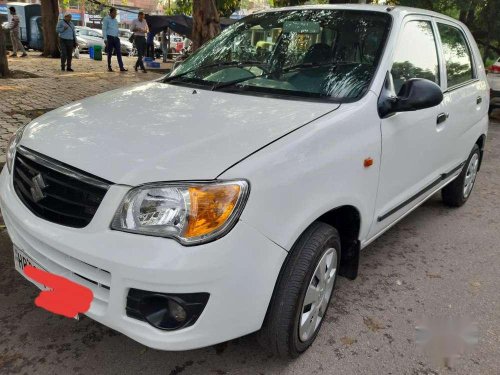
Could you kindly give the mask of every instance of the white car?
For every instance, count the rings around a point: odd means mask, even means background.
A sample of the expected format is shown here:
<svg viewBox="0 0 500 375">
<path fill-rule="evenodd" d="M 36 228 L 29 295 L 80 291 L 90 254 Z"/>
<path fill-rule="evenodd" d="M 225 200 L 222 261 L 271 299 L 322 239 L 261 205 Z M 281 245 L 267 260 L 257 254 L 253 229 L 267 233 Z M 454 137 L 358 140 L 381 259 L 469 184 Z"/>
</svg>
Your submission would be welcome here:
<svg viewBox="0 0 500 375">
<path fill-rule="evenodd" d="M 243 18 L 195 53 L 166 78 L 113 91 L 64 106 L 31 122 L 12 137 L 7 149 L 7 162 L 0 178 L 0 207 L 14 246 L 15 267 L 24 275 L 23 265 L 31 264 L 90 288 L 94 296 L 86 315 L 148 346 L 165 350 L 186 350 L 215 344 L 258 331 L 263 347 L 279 355 L 295 357 L 306 350 L 316 338 L 329 305 L 337 276 L 356 278 L 360 251 L 440 189 L 446 206 L 460 207 L 470 196 L 482 158 L 488 124 L 489 89 L 479 51 L 468 28 L 452 18 L 419 9 L 364 5 L 323 5 L 268 10 Z M 261 39 L 275 44 L 272 50 L 257 55 L 255 46 Z"/>
</svg>

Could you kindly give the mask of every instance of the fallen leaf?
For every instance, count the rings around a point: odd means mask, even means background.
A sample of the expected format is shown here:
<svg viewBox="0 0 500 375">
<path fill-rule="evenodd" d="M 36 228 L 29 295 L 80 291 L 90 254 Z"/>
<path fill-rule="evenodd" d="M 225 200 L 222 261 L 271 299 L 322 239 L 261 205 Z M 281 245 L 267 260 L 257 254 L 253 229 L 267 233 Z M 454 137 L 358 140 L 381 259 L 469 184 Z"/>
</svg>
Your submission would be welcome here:
<svg viewBox="0 0 500 375">
<path fill-rule="evenodd" d="M 373 332 L 377 332 L 379 330 L 383 328 L 382 324 L 373 318 L 368 317 L 364 317 L 363 320 L 364 324 Z"/>
<path fill-rule="evenodd" d="M 472 287 L 479 288 L 481 285 L 481 283 L 477 281 L 474 281 L 470 282 L 470 284 Z"/>
<path fill-rule="evenodd" d="M 347 346 L 349 346 L 357 342 L 357 340 L 350 337 L 345 336 L 340 338 L 341 343 Z"/>
<path fill-rule="evenodd" d="M 440 274 L 434 273 L 429 273 L 428 271 L 427 276 L 430 278 L 437 278 L 441 279 L 442 278 Z"/>
</svg>

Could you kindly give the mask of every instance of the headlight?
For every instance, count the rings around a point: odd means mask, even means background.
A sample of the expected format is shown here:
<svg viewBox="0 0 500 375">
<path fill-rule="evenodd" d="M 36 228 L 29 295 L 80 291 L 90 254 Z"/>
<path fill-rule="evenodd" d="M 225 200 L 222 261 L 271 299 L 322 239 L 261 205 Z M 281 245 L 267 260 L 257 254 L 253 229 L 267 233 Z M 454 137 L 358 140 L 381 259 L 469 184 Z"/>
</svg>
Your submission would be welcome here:
<svg viewBox="0 0 500 375">
<path fill-rule="evenodd" d="M 116 213 L 111 226 L 112 229 L 148 235 L 173 238 L 185 245 L 198 244 L 211 241 L 224 235 L 234 226 L 240 215 L 248 196 L 249 186 L 247 182 L 243 180 L 218 182 L 168 183 L 159 183 L 144 185 L 133 189 L 127 193 L 120 207 Z"/>
<path fill-rule="evenodd" d="M 12 172 L 12 167 L 14 162 L 15 152 L 18 145 L 22 138 L 23 133 L 26 126 L 23 126 L 20 128 L 13 134 L 8 142 L 6 150 L 6 161 L 7 167 L 9 172 Z"/>
</svg>

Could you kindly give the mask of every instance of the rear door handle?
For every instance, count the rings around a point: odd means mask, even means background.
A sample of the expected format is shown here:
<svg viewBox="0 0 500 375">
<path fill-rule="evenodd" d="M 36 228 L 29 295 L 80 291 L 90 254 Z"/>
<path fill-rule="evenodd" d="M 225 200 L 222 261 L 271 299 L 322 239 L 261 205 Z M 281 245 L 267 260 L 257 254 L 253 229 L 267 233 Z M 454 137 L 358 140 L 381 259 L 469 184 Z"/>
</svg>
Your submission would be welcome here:
<svg viewBox="0 0 500 375">
<path fill-rule="evenodd" d="M 482 103 L 482 97 L 480 96 L 478 96 L 476 100 L 476 104 L 478 104 Z"/>
<path fill-rule="evenodd" d="M 446 121 L 449 116 L 450 115 L 446 113 L 442 113 L 437 116 L 437 124 L 440 124 Z"/>
</svg>

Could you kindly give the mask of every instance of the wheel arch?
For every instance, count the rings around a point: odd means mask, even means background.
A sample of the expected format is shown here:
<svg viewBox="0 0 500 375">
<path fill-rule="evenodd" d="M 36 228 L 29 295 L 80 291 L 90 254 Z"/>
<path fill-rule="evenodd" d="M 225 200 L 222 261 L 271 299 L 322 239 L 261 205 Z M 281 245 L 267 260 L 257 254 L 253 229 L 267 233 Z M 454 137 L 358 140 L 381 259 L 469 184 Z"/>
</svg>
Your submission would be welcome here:
<svg viewBox="0 0 500 375">
<path fill-rule="evenodd" d="M 484 148 L 486 140 L 486 135 L 484 134 L 482 134 L 478 139 L 475 144 L 476 144 L 479 146 L 480 150 L 480 158 L 479 162 L 478 171 L 480 170 L 483 158 Z"/>
<path fill-rule="evenodd" d="M 357 208 L 351 205 L 344 205 L 333 209 L 325 213 L 315 220 L 326 223 L 336 228 L 339 233 L 341 240 L 341 257 L 339 275 L 340 275 L 352 280 L 356 278 L 358 273 L 360 245 L 359 236 L 361 225 L 361 213 Z"/>
<path fill-rule="evenodd" d="M 295 245 L 311 225 L 316 222 L 321 222 L 333 226 L 339 233 L 341 241 L 341 255 L 339 275 L 347 278 L 353 280 L 357 277 L 359 264 L 360 245 L 359 236 L 361 225 L 361 212 L 355 207 L 351 205 L 342 205 L 327 211 L 307 225 L 295 240 L 294 244 L 288 253 L 282 265 L 273 290 L 267 309 L 263 323 L 263 327 L 268 320 L 270 307 L 276 295 L 278 286 L 283 276 L 283 273 L 291 257 Z"/>
</svg>

